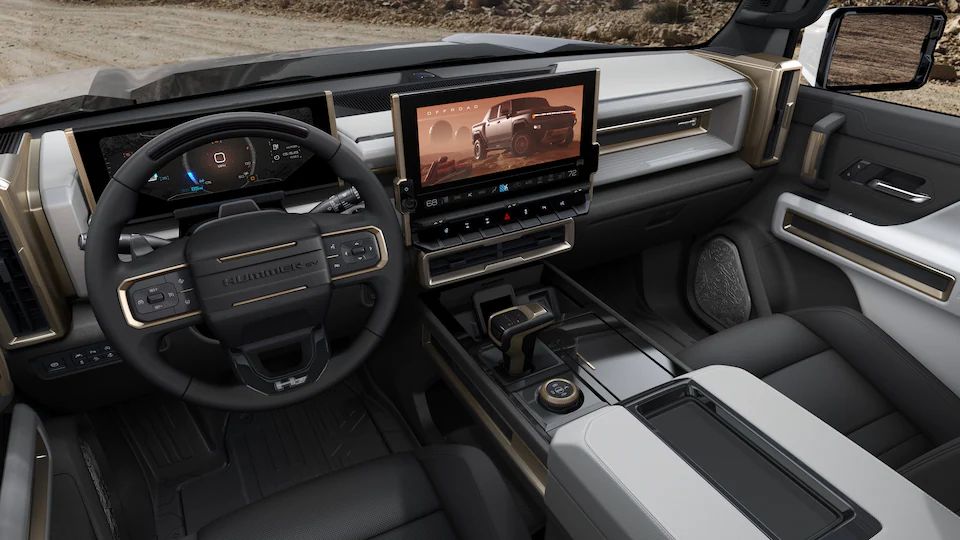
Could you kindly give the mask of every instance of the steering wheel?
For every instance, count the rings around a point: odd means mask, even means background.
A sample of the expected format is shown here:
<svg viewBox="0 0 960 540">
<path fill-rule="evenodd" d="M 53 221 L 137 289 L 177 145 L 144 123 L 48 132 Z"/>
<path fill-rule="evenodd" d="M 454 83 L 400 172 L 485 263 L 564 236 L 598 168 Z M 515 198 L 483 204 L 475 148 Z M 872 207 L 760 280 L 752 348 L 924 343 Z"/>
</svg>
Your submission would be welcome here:
<svg viewBox="0 0 960 540">
<path fill-rule="evenodd" d="M 195 403 L 224 410 L 257 410 L 284 406 L 310 397 L 333 385 L 362 364 L 381 339 L 396 309 L 403 283 L 402 238 L 396 214 L 382 186 L 359 157 L 322 130 L 296 120 L 272 114 L 244 112 L 212 115 L 187 122 L 161 134 L 136 151 L 119 169 L 103 191 L 89 226 L 85 262 L 89 300 L 106 336 L 125 361 L 162 389 Z M 134 217 L 141 188 L 158 169 L 192 149 L 216 140 L 244 137 L 270 138 L 300 145 L 328 163 L 334 174 L 357 189 L 365 203 L 365 211 L 348 215 L 315 213 L 295 214 L 277 210 L 261 210 L 250 200 L 221 205 L 219 217 L 196 227 L 193 233 L 124 263 L 119 256 L 120 230 Z M 164 334 L 200 324 L 223 345 L 238 381 L 221 385 L 198 380 L 164 362 L 159 351 Z M 332 289 L 360 284 L 371 286 L 377 299 L 368 321 L 349 346 L 332 356 L 324 329 Z"/>
</svg>

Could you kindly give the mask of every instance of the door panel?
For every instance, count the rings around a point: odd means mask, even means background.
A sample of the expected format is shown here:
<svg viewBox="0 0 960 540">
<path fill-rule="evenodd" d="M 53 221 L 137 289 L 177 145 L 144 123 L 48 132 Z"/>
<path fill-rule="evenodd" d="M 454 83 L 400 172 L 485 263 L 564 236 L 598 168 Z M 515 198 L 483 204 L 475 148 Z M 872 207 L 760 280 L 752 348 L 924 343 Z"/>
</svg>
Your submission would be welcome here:
<svg viewBox="0 0 960 540">
<path fill-rule="evenodd" d="M 0 538 L 7 540 L 41 540 L 49 538 L 51 487 L 52 470 L 47 436 L 38 416 L 30 407 L 24 404 L 17 404 L 13 410 L 9 432 L 0 435 L 7 438 L 0 490 Z"/>
<path fill-rule="evenodd" d="M 960 395 L 960 289 L 955 283 L 960 273 L 960 118 L 858 97 L 802 87 L 787 149 L 777 175 L 790 188 L 778 194 L 769 225 L 775 237 L 842 268 L 855 289 L 864 314 L 874 321 L 954 391 Z M 918 204 L 843 178 L 842 173 L 858 160 L 866 160 L 922 179 L 921 189 L 933 198 Z M 823 117 L 836 111 L 846 116 L 845 124 L 826 141 L 820 176 L 830 182 L 828 191 L 815 190 L 803 183 L 799 173 L 811 126 Z M 799 227 L 790 222 L 799 215 Z"/>
<path fill-rule="evenodd" d="M 862 219 L 880 225 L 903 223 L 915 220 L 960 201 L 960 118 L 870 99 L 801 86 L 790 136 L 779 173 L 797 177 L 798 192 L 812 197 L 835 209 L 853 213 Z M 934 196 L 928 203 L 913 204 L 844 179 L 840 175 L 859 159 L 867 160 L 926 180 L 923 190 Z M 826 115 L 836 112 L 846 116 L 845 124 L 827 140 L 820 176 L 829 181 L 830 189 L 825 192 L 802 187 L 798 177 L 811 126 Z"/>
</svg>

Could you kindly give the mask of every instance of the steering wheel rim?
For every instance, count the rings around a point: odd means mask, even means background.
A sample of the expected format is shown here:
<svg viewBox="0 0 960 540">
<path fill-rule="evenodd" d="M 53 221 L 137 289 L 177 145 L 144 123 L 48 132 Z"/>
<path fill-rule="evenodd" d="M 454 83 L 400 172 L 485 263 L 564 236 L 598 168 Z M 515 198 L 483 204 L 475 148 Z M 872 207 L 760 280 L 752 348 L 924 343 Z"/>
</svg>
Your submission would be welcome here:
<svg viewBox="0 0 960 540">
<path fill-rule="evenodd" d="M 379 343 L 397 307 L 403 283 L 402 237 L 394 209 L 380 183 L 359 157 L 330 135 L 313 126 L 290 118 L 264 113 L 242 112 L 217 114 L 190 121 L 166 131 L 143 146 L 122 165 L 103 191 L 89 225 L 85 261 L 89 300 L 105 334 L 125 361 L 159 387 L 188 401 L 215 408 L 231 410 L 255 410 L 282 407 L 308 398 L 325 390 L 359 367 Z M 366 324 L 349 347 L 326 360 L 315 379 L 270 394 L 246 384 L 223 386 L 196 379 L 162 361 L 158 348 L 163 336 L 175 330 L 210 322 L 211 314 L 181 316 L 175 320 L 135 327 L 123 299 L 126 291 L 122 286 L 133 277 L 139 279 L 153 272 L 181 267 L 193 272 L 187 260 L 190 237 L 185 237 L 131 262 L 124 262 L 119 259 L 118 241 L 122 229 L 135 215 L 140 190 L 154 172 L 183 153 L 210 142 L 239 137 L 256 137 L 278 139 L 301 146 L 314 153 L 314 158 L 326 161 L 336 176 L 355 187 L 365 202 L 365 211 L 356 215 L 311 214 L 294 222 L 303 229 L 311 219 L 322 238 L 345 231 L 373 228 L 381 233 L 380 261 L 374 271 L 365 270 L 356 276 L 348 275 L 338 286 L 365 283 L 374 289 L 377 301 Z M 318 288 L 303 287 L 309 291 L 320 291 L 323 284 L 322 270 L 329 272 L 325 261 L 314 269 Z M 254 220 L 271 211 L 260 211 L 245 219 Z M 200 297 L 201 307 L 214 304 Z M 327 286 L 340 279 L 332 276 Z M 263 304 L 281 302 L 273 298 Z M 314 305 L 306 302 L 308 311 Z"/>
</svg>

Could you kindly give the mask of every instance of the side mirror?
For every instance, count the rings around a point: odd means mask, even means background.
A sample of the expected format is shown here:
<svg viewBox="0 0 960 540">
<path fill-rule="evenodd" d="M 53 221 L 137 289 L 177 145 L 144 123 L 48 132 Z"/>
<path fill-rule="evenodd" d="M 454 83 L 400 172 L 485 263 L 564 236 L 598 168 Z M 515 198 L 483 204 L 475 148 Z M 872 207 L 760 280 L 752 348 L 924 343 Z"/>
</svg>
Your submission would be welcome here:
<svg viewBox="0 0 960 540">
<path fill-rule="evenodd" d="M 811 86 L 841 91 L 875 91 L 917 89 L 926 83 L 933 65 L 933 56 L 938 41 L 943 35 L 946 19 L 943 11 L 936 7 L 891 6 L 887 7 L 849 7 L 826 10 L 817 21 L 804 30 L 799 59 L 802 65 L 802 75 Z"/>
</svg>

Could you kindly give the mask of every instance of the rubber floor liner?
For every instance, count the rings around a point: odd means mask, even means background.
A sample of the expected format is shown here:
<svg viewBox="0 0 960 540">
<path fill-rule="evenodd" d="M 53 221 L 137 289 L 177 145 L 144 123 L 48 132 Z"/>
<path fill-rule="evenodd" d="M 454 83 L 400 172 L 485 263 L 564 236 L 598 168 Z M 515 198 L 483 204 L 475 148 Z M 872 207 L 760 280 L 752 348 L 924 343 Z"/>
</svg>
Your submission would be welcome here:
<svg viewBox="0 0 960 540">
<path fill-rule="evenodd" d="M 286 408 L 262 412 L 233 414 L 229 420 L 225 440 L 229 465 L 216 473 L 192 480 L 181 487 L 181 496 L 187 532 L 193 532 L 220 516 L 282 490 L 340 469 L 413 448 L 415 443 L 393 410 L 376 399 L 354 378 L 337 385 L 316 398 Z"/>
<path fill-rule="evenodd" d="M 343 468 L 414 448 L 417 443 L 398 414 L 375 389 L 355 375 L 317 397 L 289 407 L 265 412 L 229 414 L 221 445 L 205 441 L 194 416 L 180 403 L 155 398 L 127 404 L 120 412 L 129 443 L 150 477 L 158 539 L 180 538 L 227 514 L 279 491 Z"/>
</svg>

